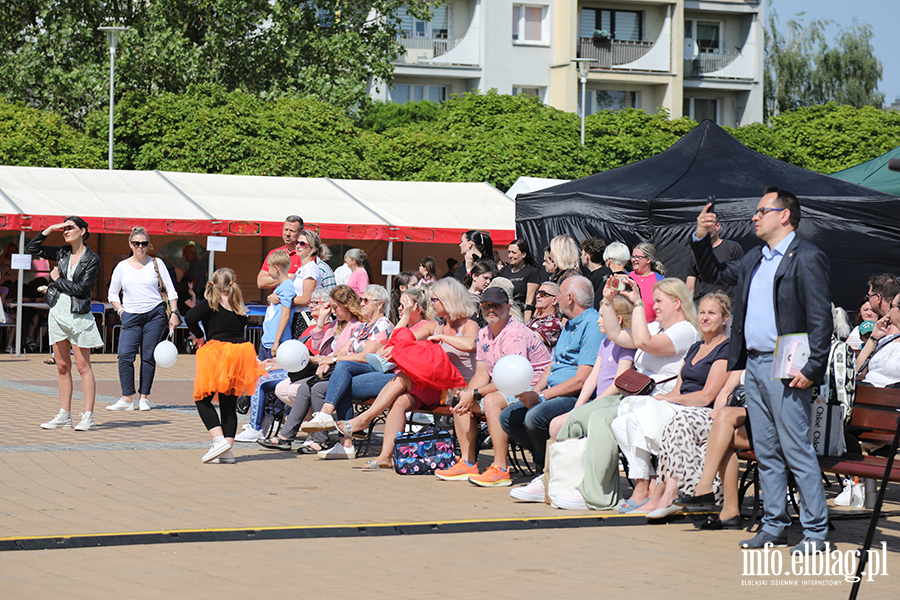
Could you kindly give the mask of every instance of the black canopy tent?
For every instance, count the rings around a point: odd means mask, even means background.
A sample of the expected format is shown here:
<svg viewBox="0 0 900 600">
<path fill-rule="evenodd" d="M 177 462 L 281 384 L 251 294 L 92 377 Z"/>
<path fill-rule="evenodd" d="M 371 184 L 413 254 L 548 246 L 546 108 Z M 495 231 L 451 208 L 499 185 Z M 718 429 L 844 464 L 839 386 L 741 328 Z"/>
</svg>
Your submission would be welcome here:
<svg viewBox="0 0 900 600">
<path fill-rule="evenodd" d="M 669 276 L 686 278 L 691 252 L 688 243 L 698 215 L 710 195 L 716 196 L 716 211 L 722 223 L 721 237 L 738 241 L 746 250 L 762 242 L 756 237 L 750 217 L 766 186 L 776 186 L 796 193 L 803 209 L 798 235 L 820 247 L 830 258 L 833 302 L 853 311 L 866 290 L 866 280 L 871 274 L 900 271 L 900 198 L 787 164 L 750 150 L 708 119 L 666 151 L 645 160 L 517 197 L 516 218 L 518 236 L 526 239 L 537 255 L 556 235 L 569 234 L 579 241 L 591 236 L 632 246 L 641 241 L 653 242 Z"/>
</svg>

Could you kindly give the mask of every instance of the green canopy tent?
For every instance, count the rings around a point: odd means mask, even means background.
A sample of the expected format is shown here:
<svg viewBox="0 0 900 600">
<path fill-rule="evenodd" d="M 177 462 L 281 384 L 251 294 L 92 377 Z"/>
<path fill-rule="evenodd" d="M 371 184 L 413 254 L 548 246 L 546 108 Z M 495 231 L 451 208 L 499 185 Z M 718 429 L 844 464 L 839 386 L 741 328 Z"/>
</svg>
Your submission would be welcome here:
<svg viewBox="0 0 900 600">
<path fill-rule="evenodd" d="M 892 159 L 900 159 L 900 146 L 884 154 L 873 159 L 850 168 L 832 174 L 831 176 L 838 179 L 897 196 L 900 196 L 900 173 L 888 170 L 888 162 Z"/>
</svg>

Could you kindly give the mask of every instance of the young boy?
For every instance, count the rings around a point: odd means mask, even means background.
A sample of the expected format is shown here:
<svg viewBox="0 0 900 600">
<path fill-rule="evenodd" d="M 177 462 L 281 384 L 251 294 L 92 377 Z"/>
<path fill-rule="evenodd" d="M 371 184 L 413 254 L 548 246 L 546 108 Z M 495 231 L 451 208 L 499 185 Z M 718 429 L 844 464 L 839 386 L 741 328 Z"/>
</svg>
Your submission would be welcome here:
<svg viewBox="0 0 900 600">
<path fill-rule="evenodd" d="M 279 344 L 291 338 L 291 324 L 293 317 L 293 299 L 296 294 L 293 283 L 288 277 L 288 272 L 290 268 L 290 257 L 286 251 L 279 249 L 268 255 L 267 268 L 269 274 L 278 282 L 273 293 L 278 297 L 278 302 L 272 303 L 268 306 L 263 325 L 263 333 L 258 356 L 261 361 L 275 356 Z"/>
</svg>

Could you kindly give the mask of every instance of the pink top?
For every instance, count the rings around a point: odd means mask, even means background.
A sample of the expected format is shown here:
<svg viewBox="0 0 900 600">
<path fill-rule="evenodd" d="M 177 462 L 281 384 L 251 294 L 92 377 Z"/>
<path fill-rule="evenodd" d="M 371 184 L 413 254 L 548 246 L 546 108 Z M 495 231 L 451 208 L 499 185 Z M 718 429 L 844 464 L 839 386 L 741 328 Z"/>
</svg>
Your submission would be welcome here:
<svg viewBox="0 0 900 600">
<path fill-rule="evenodd" d="M 653 288 L 656 283 L 665 277 L 653 272 L 642 277 L 633 271 L 627 274 L 633 280 L 637 283 L 641 293 L 641 298 L 645 305 L 645 311 L 647 323 L 655 321 L 656 315 L 653 309 L 654 300 L 653 299 Z"/>
<path fill-rule="evenodd" d="M 314 330 L 310 336 L 310 340 L 317 352 L 324 355 L 331 354 L 345 346 L 350 338 L 361 323 L 355 316 L 347 324 L 335 340 L 333 335 L 337 325 L 337 321 L 335 320 L 327 324 L 323 330 L 319 331 Z"/>
<path fill-rule="evenodd" d="M 523 356 L 530 361 L 534 369 L 534 375 L 531 386 L 535 385 L 551 362 L 551 356 L 539 335 L 517 320 L 511 317 L 498 336 L 494 337 L 489 326 L 484 327 L 479 330 L 476 350 L 476 360 L 484 362 L 489 374 L 493 371 L 494 365 L 504 356 L 515 354 Z"/>
<path fill-rule="evenodd" d="M 362 296 L 364 290 L 369 284 L 368 272 L 363 268 L 359 268 L 350 275 L 347 285 L 353 289 L 358 295 Z"/>
</svg>

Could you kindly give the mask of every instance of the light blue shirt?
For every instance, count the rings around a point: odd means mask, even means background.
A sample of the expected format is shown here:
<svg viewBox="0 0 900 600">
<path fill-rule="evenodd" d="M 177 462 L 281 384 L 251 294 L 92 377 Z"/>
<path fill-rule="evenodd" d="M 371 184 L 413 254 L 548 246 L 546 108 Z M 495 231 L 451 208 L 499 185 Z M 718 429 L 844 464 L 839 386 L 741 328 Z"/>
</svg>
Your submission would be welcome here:
<svg viewBox="0 0 900 600">
<path fill-rule="evenodd" d="M 547 388 L 552 387 L 569 379 L 575 375 L 579 366 L 584 365 L 593 366 L 596 361 L 600 343 L 604 337 L 600 332 L 597 323 L 600 315 L 592 306 L 573 319 L 569 319 L 563 328 L 554 350 L 553 360 L 547 382 Z"/>
<path fill-rule="evenodd" d="M 296 295 L 293 283 L 289 278 L 276 287 L 274 292 L 279 298 L 279 303 L 268 305 L 263 326 L 263 333 L 261 341 L 261 345 L 266 348 L 270 348 L 273 346 L 282 314 L 282 307 L 289 309 L 290 315 L 281 337 L 279 343 L 286 341 L 292 338 L 292 322 L 295 310 L 293 306 L 293 299 Z"/>
<path fill-rule="evenodd" d="M 777 329 L 774 300 L 774 281 L 776 272 L 787 249 L 795 237 L 793 230 L 773 249 L 766 245 L 762 247 L 762 258 L 758 268 L 751 278 L 746 308 L 744 328 L 744 336 L 747 349 L 758 352 L 774 352 L 776 347 Z"/>
</svg>

